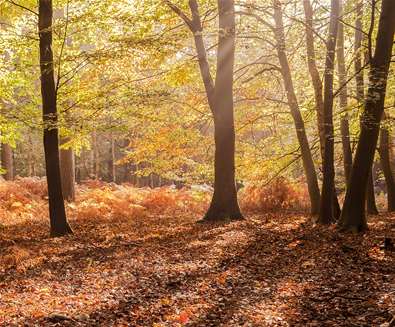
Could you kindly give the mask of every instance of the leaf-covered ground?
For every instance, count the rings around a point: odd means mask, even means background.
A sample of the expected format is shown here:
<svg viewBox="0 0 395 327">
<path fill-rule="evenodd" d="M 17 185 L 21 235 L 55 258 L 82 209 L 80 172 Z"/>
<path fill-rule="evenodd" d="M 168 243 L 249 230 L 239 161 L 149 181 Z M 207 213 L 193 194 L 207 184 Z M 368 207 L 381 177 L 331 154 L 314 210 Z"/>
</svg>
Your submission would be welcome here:
<svg viewBox="0 0 395 327">
<path fill-rule="evenodd" d="M 46 219 L 38 219 L 3 225 L 0 229 L 0 325 L 9 326 L 334 326 L 384 326 L 393 318 L 395 307 L 395 253 L 381 249 L 384 237 L 395 237 L 395 216 L 384 215 L 370 218 L 370 231 L 362 236 L 338 234 L 335 229 L 313 226 L 306 215 L 288 213 L 249 215 L 245 221 L 219 225 L 203 225 L 195 223 L 201 214 L 182 212 L 174 213 L 146 212 L 142 217 L 110 216 L 91 218 L 72 217 L 71 221 L 75 234 L 69 238 L 49 239 Z"/>
</svg>

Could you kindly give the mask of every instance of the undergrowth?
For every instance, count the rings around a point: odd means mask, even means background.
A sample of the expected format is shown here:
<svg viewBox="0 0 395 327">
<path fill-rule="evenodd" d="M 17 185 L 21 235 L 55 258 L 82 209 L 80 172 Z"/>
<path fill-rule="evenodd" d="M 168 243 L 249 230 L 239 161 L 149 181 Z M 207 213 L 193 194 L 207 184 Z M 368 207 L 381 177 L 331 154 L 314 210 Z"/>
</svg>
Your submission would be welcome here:
<svg viewBox="0 0 395 327">
<path fill-rule="evenodd" d="M 268 185 L 263 186 L 255 185 L 250 185 L 241 191 L 240 198 L 242 209 L 247 212 L 256 213 L 260 213 L 271 212 L 281 210 L 290 210 L 303 211 L 308 210 L 309 205 L 307 189 L 301 185 L 293 183 L 282 177 L 278 178 Z"/>
<path fill-rule="evenodd" d="M 133 219 L 142 218 L 148 215 L 164 215 L 186 213 L 203 214 L 207 208 L 211 197 L 209 192 L 192 190 L 187 188 L 177 190 L 171 187 L 163 187 L 154 189 L 146 188 L 136 188 L 129 184 L 119 185 L 92 180 L 77 186 L 76 202 L 66 204 L 68 216 L 72 219 L 116 218 L 125 219 Z M 19 178 L 12 182 L 0 182 L 0 225 L 14 224 L 21 220 L 38 219 L 47 219 L 48 215 L 46 180 L 38 178 Z M 242 209 L 248 213 L 262 213 L 280 210 L 304 210 L 308 207 L 307 194 L 305 188 L 291 183 L 282 177 L 267 186 L 251 185 L 240 191 L 239 196 Z"/>
</svg>

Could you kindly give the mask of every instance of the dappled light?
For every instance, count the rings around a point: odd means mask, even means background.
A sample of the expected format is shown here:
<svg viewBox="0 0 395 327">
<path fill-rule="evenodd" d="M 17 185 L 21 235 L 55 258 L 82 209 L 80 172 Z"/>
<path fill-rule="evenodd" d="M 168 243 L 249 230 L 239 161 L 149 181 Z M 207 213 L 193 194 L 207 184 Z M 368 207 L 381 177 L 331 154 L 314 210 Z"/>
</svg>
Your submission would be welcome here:
<svg viewBox="0 0 395 327">
<path fill-rule="evenodd" d="M 395 255 L 382 249 L 380 241 L 395 222 L 393 215 L 371 218 L 370 231 L 363 238 L 353 235 L 338 235 L 335 229 L 327 229 L 315 226 L 302 214 L 283 213 L 255 215 L 245 221 L 222 225 L 195 225 L 201 213 L 190 211 L 188 215 L 174 202 L 168 202 L 167 214 L 159 216 L 154 212 L 146 211 L 141 216 L 129 217 L 116 215 L 101 220 L 70 215 L 70 222 L 76 234 L 63 239 L 46 238 L 42 219 L 37 218 L 4 226 L 0 229 L 2 247 L 1 266 L 1 320 L 8 325 L 37 322 L 44 326 L 51 326 L 52 315 L 56 313 L 65 315 L 64 325 L 116 324 L 169 325 L 178 323 L 196 326 L 204 324 L 241 325 L 247 322 L 257 325 L 274 325 L 283 326 L 308 323 L 346 325 L 371 323 L 375 325 L 385 322 L 390 316 L 387 310 L 394 299 L 390 290 L 393 283 Z M 88 192 L 96 193 L 99 189 L 83 187 L 77 194 L 77 202 Z M 185 198 L 185 191 L 178 191 L 180 197 Z M 367 312 L 361 308 L 370 307 Z"/>
<path fill-rule="evenodd" d="M 394 136 L 395 80 L 395 0 L 17 0 L 0 0 L 0 326 L 9 327 L 118 327 L 248 327 L 395 326 L 395 140 Z"/>
</svg>

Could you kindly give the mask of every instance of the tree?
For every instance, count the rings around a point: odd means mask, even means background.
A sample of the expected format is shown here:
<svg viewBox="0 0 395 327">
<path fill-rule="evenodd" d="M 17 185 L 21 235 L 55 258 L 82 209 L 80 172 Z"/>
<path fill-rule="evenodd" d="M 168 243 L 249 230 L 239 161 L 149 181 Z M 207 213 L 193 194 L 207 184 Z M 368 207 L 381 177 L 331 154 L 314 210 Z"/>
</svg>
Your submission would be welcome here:
<svg viewBox="0 0 395 327">
<path fill-rule="evenodd" d="M 91 148 L 90 155 L 91 159 L 90 174 L 90 178 L 95 179 L 99 179 L 100 164 L 99 161 L 98 140 L 97 130 L 94 130 L 91 135 Z"/>
<path fill-rule="evenodd" d="M 365 65 L 369 59 L 367 56 L 368 52 L 364 48 L 362 44 L 363 40 L 363 25 L 362 21 L 363 17 L 363 1 L 359 1 L 356 6 L 355 34 L 354 35 L 354 50 L 355 54 L 354 65 L 356 85 L 356 96 L 359 107 L 363 107 L 364 103 L 364 92 L 365 94 L 364 85 L 365 84 L 364 77 L 364 67 L 363 62 L 366 61 Z M 375 198 L 374 187 L 373 172 L 369 176 L 367 187 L 366 205 L 368 214 L 374 215 L 378 214 Z"/>
<path fill-rule="evenodd" d="M 114 183 L 117 181 L 116 170 L 116 164 L 115 145 L 115 141 L 113 132 L 111 131 L 109 135 L 109 141 L 110 145 L 109 150 L 109 156 L 110 158 L 108 162 L 108 169 L 109 181 Z"/>
<path fill-rule="evenodd" d="M 62 191 L 59 154 L 58 125 L 57 127 L 58 119 L 56 92 L 54 76 L 54 70 L 52 46 L 52 19 L 53 13 L 52 0 L 39 0 L 38 24 L 39 36 L 41 83 L 42 107 L 43 112 L 44 134 L 44 148 L 49 201 L 50 229 L 51 236 L 57 237 L 72 233 L 72 231 L 67 221 Z"/>
<path fill-rule="evenodd" d="M 387 195 L 388 211 L 391 212 L 395 211 L 395 178 L 391 167 L 390 154 L 390 135 L 388 127 L 383 124 L 381 128 L 380 135 L 379 151 L 380 157 L 380 161 L 381 165 L 384 175 L 387 187 Z"/>
<path fill-rule="evenodd" d="M 235 179 L 235 138 L 234 115 L 233 86 L 233 79 L 235 48 L 235 13 L 233 0 L 218 0 L 219 24 L 217 60 L 215 83 L 212 77 L 203 38 L 203 28 L 196 0 L 190 0 L 189 5 L 192 15 L 192 20 L 175 5 L 167 1 L 171 9 L 180 16 L 187 25 L 194 36 L 194 40 L 198 58 L 199 66 L 205 89 L 209 106 L 214 119 L 215 158 L 214 169 L 214 192 L 210 206 L 202 221 L 233 220 L 243 219 L 237 199 L 237 193 Z"/>
<path fill-rule="evenodd" d="M 371 171 L 368 178 L 368 182 L 366 192 L 366 209 L 368 214 L 373 215 L 378 215 L 379 213 L 377 207 L 375 198 L 374 183 L 374 175 L 373 171 Z"/>
<path fill-rule="evenodd" d="M 315 103 L 317 115 L 317 126 L 320 143 L 320 150 L 322 159 L 323 161 L 324 155 L 325 138 L 324 123 L 324 117 L 323 88 L 321 79 L 319 71 L 317 67 L 314 39 L 313 12 L 311 5 L 310 0 L 303 0 L 303 3 L 305 15 L 305 28 L 306 42 L 307 58 L 308 68 L 313 86 L 315 99 Z"/>
<path fill-rule="evenodd" d="M 70 135 L 64 135 L 60 137 L 60 168 L 61 172 L 62 192 L 64 200 L 71 202 L 75 201 L 75 185 L 76 181 L 75 166 L 75 156 L 73 148 L 71 147 L 71 143 L 72 139 Z M 72 116 L 66 111 L 63 115 L 64 123 L 65 127 L 69 127 L 72 126 Z"/>
<path fill-rule="evenodd" d="M 12 149 L 10 145 L 2 142 L 1 147 L 1 166 L 4 171 L 5 171 L 3 175 L 2 175 L 5 180 L 10 181 L 14 179 L 13 155 L 13 153 Z"/>
<path fill-rule="evenodd" d="M 382 2 L 375 49 L 374 54 L 370 59 L 370 67 L 369 86 L 365 101 L 364 110 L 361 119 L 361 131 L 354 160 L 348 189 L 347 190 L 342 212 L 338 224 L 341 230 L 356 232 L 360 232 L 367 229 L 367 224 L 365 210 L 366 189 L 373 162 L 379 134 L 380 123 L 384 110 L 384 104 L 386 92 L 387 79 L 391 57 L 394 38 L 395 24 L 395 2 L 392 0 L 383 0 Z"/>
<path fill-rule="evenodd" d="M 347 77 L 345 61 L 344 38 L 344 26 L 343 22 L 339 21 L 338 32 L 337 60 L 338 66 L 338 72 L 340 89 L 339 98 L 341 114 L 341 119 L 340 126 L 342 142 L 343 156 L 344 172 L 346 183 L 349 179 L 351 171 L 352 163 L 352 153 L 350 141 L 349 119 L 348 110 L 348 100 Z M 339 7 L 340 16 L 343 16 L 343 0 L 339 0 Z"/>
<path fill-rule="evenodd" d="M 13 155 L 13 151 L 11 146 L 7 143 L 2 141 L 1 146 L 1 168 L 5 171 L 2 175 L 5 180 L 9 181 L 14 179 Z M 4 107 L 5 109 L 5 104 L 0 97 L 0 105 L 2 106 L 2 114 L 6 113 L 5 112 Z M 3 26 L 4 25 L 0 24 L 0 31 L 3 32 Z M 2 18 L 0 15 L 0 19 Z"/>
<path fill-rule="evenodd" d="M 275 31 L 275 36 L 277 44 L 276 48 L 281 68 L 281 73 L 283 78 L 287 96 L 288 103 L 294 123 L 299 144 L 301 151 L 303 165 L 308 187 L 311 206 L 311 212 L 314 216 L 319 213 L 320 194 L 317 176 L 304 124 L 303 118 L 300 112 L 298 102 L 294 88 L 291 72 L 286 52 L 285 36 L 284 29 L 283 16 L 280 0 L 274 0 L 273 3 L 274 9 Z"/>
<path fill-rule="evenodd" d="M 62 193 L 65 200 L 71 202 L 75 200 L 75 158 L 73 149 L 70 147 L 64 148 L 67 144 L 69 142 L 68 138 L 61 138 L 61 142 L 60 157 L 61 183 L 62 181 Z"/>
<path fill-rule="evenodd" d="M 333 116 L 333 100 L 334 96 L 333 87 L 333 82 L 335 58 L 335 53 L 338 29 L 339 8 L 339 0 L 331 0 L 331 9 L 329 31 L 328 39 L 326 43 L 327 47 L 327 52 L 325 66 L 325 73 L 324 78 L 325 82 L 324 95 L 324 122 L 325 140 L 324 151 L 323 174 L 323 183 L 322 187 L 319 223 L 324 224 L 328 224 L 333 222 L 337 218 L 336 215 L 334 203 L 334 197 L 336 196 L 334 179 L 335 175 L 334 162 L 334 139 Z"/>
<path fill-rule="evenodd" d="M 317 116 L 317 126 L 320 144 L 320 151 L 322 162 L 324 162 L 325 151 L 324 150 L 325 146 L 324 109 L 323 86 L 316 60 L 314 37 L 313 10 L 309 0 L 304 0 L 303 4 L 305 16 L 305 28 L 306 42 L 307 60 L 308 68 L 312 83 L 314 92 L 316 112 Z M 333 206 L 334 216 L 337 217 L 340 215 L 340 208 L 336 193 L 333 191 Z"/>
</svg>

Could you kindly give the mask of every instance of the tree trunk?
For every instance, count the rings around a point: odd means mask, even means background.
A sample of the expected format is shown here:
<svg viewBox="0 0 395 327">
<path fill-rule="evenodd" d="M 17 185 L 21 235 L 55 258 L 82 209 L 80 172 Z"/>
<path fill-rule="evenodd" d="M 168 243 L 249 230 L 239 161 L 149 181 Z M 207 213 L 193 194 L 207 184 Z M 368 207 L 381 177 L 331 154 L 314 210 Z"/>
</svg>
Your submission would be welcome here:
<svg viewBox="0 0 395 327">
<path fill-rule="evenodd" d="M 237 199 L 237 194 L 235 178 L 235 138 L 234 115 L 233 84 L 235 45 L 235 21 L 234 0 L 218 0 L 219 22 L 219 32 L 216 75 L 214 93 L 214 107 L 212 110 L 214 116 L 215 138 L 215 169 L 214 192 L 211 204 L 203 220 L 214 221 L 212 220 L 243 219 Z"/>
<path fill-rule="evenodd" d="M 356 10 L 355 33 L 354 47 L 354 51 L 355 55 L 354 64 L 356 83 L 357 99 L 360 106 L 363 106 L 364 96 L 364 77 L 363 64 L 362 66 L 364 56 L 363 53 L 364 49 L 362 48 L 363 32 L 362 17 L 363 19 L 363 0 L 361 0 L 357 3 Z"/>
<path fill-rule="evenodd" d="M 52 4 L 52 0 L 39 0 L 39 21 L 38 25 L 39 29 L 40 63 L 41 77 L 41 87 L 43 114 L 44 130 L 44 147 L 49 203 L 50 225 L 51 236 L 57 237 L 72 233 L 72 231 L 67 221 L 62 190 L 59 157 L 59 150 L 57 120 L 56 90 L 55 86 L 52 45 L 52 17 L 53 11 Z"/>
<path fill-rule="evenodd" d="M 234 0 L 217 0 L 219 16 L 219 33 L 217 59 L 216 79 L 214 84 L 211 74 L 202 34 L 203 30 L 197 0 L 188 0 L 192 15 L 192 20 L 179 8 L 168 1 L 165 1 L 173 11 L 182 18 L 193 34 L 198 58 L 199 66 L 207 97 L 208 103 L 214 118 L 215 135 L 214 192 L 210 206 L 202 221 L 213 221 L 243 219 L 237 199 L 235 176 L 235 138 L 234 115 L 233 84 L 235 45 L 235 15 Z"/>
<path fill-rule="evenodd" d="M 366 192 L 366 209 L 368 214 L 371 215 L 377 215 L 379 214 L 376 203 L 375 199 L 374 184 L 374 173 L 372 169 L 369 176 Z"/>
<path fill-rule="evenodd" d="M 327 44 L 327 51 L 325 67 L 324 109 L 324 121 L 325 141 L 324 152 L 323 175 L 323 181 L 321 198 L 320 213 L 318 222 L 322 224 L 329 224 L 335 221 L 336 215 L 334 203 L 335 203 L 334 198 L 336 197 L 335 188 L 334 149 L 334 139 L 333 116 L 333 79 L 335 59 L 335 52 L 338 32 L 339 0 L 331 0 L 331 10 L 329 32 Z"/>
<path fill-rule="evenodd" d="M 390 146 L 390 156 L 391 168 L 394 173 L 395 171 L 395 136 L 393 136 L 390 141 L 389 148 Z"/>
<path fill-rule="evenodd" d="M 116 181 L 116 168 L 115 164 L 116 160 L 115 155 L 115 142 L 114 137 L 112 132 L 110 132 L 110 146 L 109 153 L 110 157 L 109 162 L 109 181 L 115 183 Z"/>
<path fill-rule="evenodd" d="M 27 171 L 26 176 L 29 177 L 33 176 L 32 174 L 33 170 L 32 165 L 33 165 L 33 161 L 31 151 L 28 151 L 27 156 Z"/>
<path fill-rule="evenodd" d="M 74 152 L 72 148 L 68 148 L 64 149 L 60 148 L 60 164 L 61 172 L 62 190 L 63 196 L 66 201 L 73 202 L 75 199 L 75 161 Z M 69 140 L 66 138 L 61 139 L 61 145 L 66 144 Z"/>
<path fill-rule="evenodd" d="M 33 154 L 35 153 L 34 145 L 32 139 L 31 135 L 31 131 L 29 131 L 28 140 L 28 147 L 29 151 L 27 151 L 27 175 L 28 177 L 35 176 L 35 159 Z"/>
<path fill-rule="evenodd" d="M 281 68 L 281 73 L 284 81 L 288 102 L 295 126 L 302 157 L 303 165 L 307 182 L 312 214 L 318 214 L 319 210 L 320 197 L 318 181 L 312 156 L 302 116 L 300 112 L 298 103 L 294 88 L 291 72 L 286 52 L 284 28 L 281 5 L 278 0 L 274 0 L 274 16 L 276 27 L 276 31 L 275 35 L 277 43 L 277 52 Z"/>
<path fill-rule="evenodd" d="M 357 232 L 363 231 L 367 228 L 367 224 L 365 210 L 366 190 L 377 144 L 381 119 L 384 111 L 384 104 L 386 92 L 387 80 L 394 38 L 395 24 L 395 1 L 391 0 L 383 0 L 378 28 L 375 53 L 370 63 L 370 72 L 368 93 L 365 100 L 364 111 L 361 118 L 361 131 L 353 165 L 349 185 L 347 191 L 339 225 L 342 230 Z"/>
<path fill-rule="evenodd" d="M 98 132 L 94 131 L 92 133 L 92 143 L 91 148 L 92 146 L 91 153 L 92 157 L 91 158 L 91 178 L 96 179 L 96 180 L 99 179 L 99 157 L 98 150 L 97 133 Z"/>
<path fill-rule="evenodd" d="M 305 35 L 306 33 L 306 43 L 307 53 L 308 67 L 312 82 L 314 91 L 317 116 L 317 124 L 318 132 L 320 143 L 320 148 L 321 158 L 323 162 L 324 156 L 325 137 L 324 124 L 324 111 L 323 94 L 323 90 L 322 83 L 319 71 L 317 67 L 316 60 L 314 40 L 314 36 L 313 15 L 313 11 L 311 5 L 310 0 L 303 0 L 306 24 Z"/>
<path fill-rule="evenodd" d="M 81 152 L 80 156 L 76 156 L 74 155 L 75 174 L 75 180 L 76 184 L 80 184 L 82 179 L 81 176 L 81 158 L 82 154 Z"/>
<path fill-rule="evenodd" d="M 364 87 L 365 83 L 364 78 L 364 68 L 363 63 L 366 58 L 367 50 L 362 47 L 363 35 L 363 25 L 362 21 L 363 17 L 363 1 L 359 1 L 356 6 L 355 36 L 354 37 L 354 48 L 355 56 L 354 65 L 356 84 L 356 96 L 358 103 L 359 107 L 362 108 L 364 104 L 364 98 L 365 94 Z M 377 215 L 378 213 L 375 197 L 373 177 L 372 171 L 368 180 L 366 194 L 366 205 L 367 213 L 371 215 Z M 365 60 L 368 61 L 369 59 Z"/>
<path fill-rule="evenodd" d="M 379 151 L 380 155 L 380 161 L 382 169 L 383 170 L 387 187 L 387 194 L 388 212 L 395 212 L 395 178 L 392 171 L 390 157 L 390 136 L 388 128 L 382 127 L 381 129 Z"/>
<path fill-rule="evenodd" d="M 344 43 L 344 27 L 343 23 L 339 21 L 338 32 L 338 45 L 337 49 L 338 65 L 338 71 L 340 91 L 339 97 L 340 99 L 341 121 L 340 126 L 342 142 L 343 154 L 344 172 L 346 184 L 349 179 L 351 171 L 352 163 L 352 154 L 350 140 L 349 124 L 348 109 L 348 99 L 347 80 L 347 76 L 345 64 Z M 340 10 L 340 15 L 343 15 L 343 0 L 339 0 Z"/>
<path fill-rule="evenodd" d="M 3 170 L 5 170 L 4 174 L 2 175 L 5 180 L 8 181 L 12 181 L 14 178 L 13 156 L 13 151 L 10 145 L 2 142 L 1 147 L 1 165 Z"/>
</svg>

